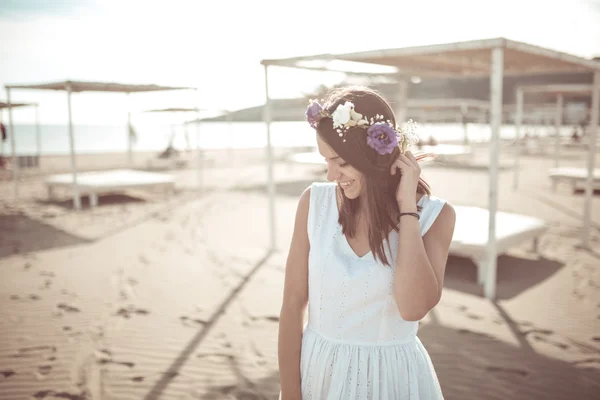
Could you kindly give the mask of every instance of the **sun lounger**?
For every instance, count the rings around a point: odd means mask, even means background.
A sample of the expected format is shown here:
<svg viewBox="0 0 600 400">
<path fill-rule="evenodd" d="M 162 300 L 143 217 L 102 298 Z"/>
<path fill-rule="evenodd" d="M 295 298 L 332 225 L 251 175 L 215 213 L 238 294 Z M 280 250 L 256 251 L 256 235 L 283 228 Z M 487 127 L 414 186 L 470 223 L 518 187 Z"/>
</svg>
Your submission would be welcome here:
<svg viewBox="0 0 600 400">
<path fill-rule="evenodd" d="M 572 186 L 573 190 L 577 189 L 578 184 L 585 184 L 587 177 L 588 172 L 586 168 L 566 167 L 561 167 L 559 168 L 553 168 L 549 170 L 549 176 L 552 181 L 553 190 L 556 190 L 557 185 L 559 181 L 568 181 Z M 594 169 L 594 188 L 600 188 L 600 169 Z"/>
<path fill-rule="evenodd" d="M 473 260 L 478 269 L 478 283 L 483 284 L 485 279 L 486 253 L 488 233 L 489 210 L 477 207 L 455 205 L 456 217 L 455 229 L 450 249 L 450 254 L 469 258 Z M 532 241 L 534 251 L 537 251 L 538 239 L 547 229 L 546 223 L 542 220 L 529 216 L 504 212 L 497 212 L 496 219 L 496 242 L 498 255 L 505 253 L 511 248 L 519 245 L 528 240 Z"/>
<path fill-rule="evenodd" d="M 162 188 L 167 196 L 174 190 L 174 179 L 172 175 L 124 169 L 122 170 L 98 171 L 79 173 L 77 175 L 77 184 L 80 195 L 84 194 L 88 194 L 90 198 L 90 205 L 93 207 L 98 205 L 98 194 L 120 192 L 128 189 L 143 188 Z M 72 174 L 66 174 L 54 175 L 47 177 L 45 181 L 48 191 L 49 198 L 53 197 L 53 191 L 54 187 L 72 188 Z"/>
<path fill-rule="evenodd" d="M 450 144 L 439 144 L 434 146 L 427 145 L 421 146 L 421 148 L 416 149 L 412 152 L 419 153 L 429 153 L 435 155 L 436 160 L 445 163 L 458 163 L 472 161 L 474 154 L 473 150 L 470 146 Z"/>
<path fill-rule="evenodd" d="M 427 153 L 434 154 L 437 160 L 445 162 L 459 162 L 471 160 L 474 154 L 472 149 L 470 146 L 447 144 L 440 144 L 433 146 L 423 146 L 419 149 L 412 150 L 415 153 Z M 315 151 L 311 152 L 303 152 L 290 155 L 290 160 L 297 163 L 308 164 L 325 165 L 324 157 Z"/>
</svg>

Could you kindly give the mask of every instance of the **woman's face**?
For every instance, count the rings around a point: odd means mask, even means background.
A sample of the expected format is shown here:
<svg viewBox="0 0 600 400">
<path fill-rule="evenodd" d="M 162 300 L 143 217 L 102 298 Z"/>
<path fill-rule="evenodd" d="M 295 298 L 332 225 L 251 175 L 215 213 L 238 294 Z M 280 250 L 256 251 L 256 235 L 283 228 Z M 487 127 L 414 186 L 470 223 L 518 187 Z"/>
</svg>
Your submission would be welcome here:
<svg viewBox="0 0 600 400">
<path fill-rule="evenodd" d="M 317 144 L 319 153 L 324 157 L 327 164 L 327 181 L 336 182 L 341 189 L 342 189 L 345 196 L 350 199 L 357 199 L 363 190 L 364 174 L 351 166 L 344 160 L 317 134 Z"/>
</svg>

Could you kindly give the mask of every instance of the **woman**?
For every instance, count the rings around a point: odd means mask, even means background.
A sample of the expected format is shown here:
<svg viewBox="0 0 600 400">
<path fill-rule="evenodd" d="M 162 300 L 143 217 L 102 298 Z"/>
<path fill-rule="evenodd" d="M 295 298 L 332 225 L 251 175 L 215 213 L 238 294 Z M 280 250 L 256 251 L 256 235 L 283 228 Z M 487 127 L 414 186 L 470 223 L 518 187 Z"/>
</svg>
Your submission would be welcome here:
<svg viewBox="0 0 600 400">
<path fill-rule="evenodd" d="M 332 92 L 324 104 L 314 101 L 307 110 L 307 120 L 317 133 L 318 150 L 327 162 L 329 183 L 315 183 L 302 194 L 298 205 L 293 236 L 287 262 L 279 332 L 279 362 L 282 399 L 442 399 L 442 393 L 428 354 L 417 337 L 418 321 L 439 302 L 442 290 L 445 266 L 454 228 L 455 214 L 453 208 L 443 200 L 430 196 L 430 188 L 421 178 L 417 159 L 406 149 L 411 133 L 397 127 L 392 108 L 377 92 L 361 87 L 349 87 Z M 308 323 L 303 330 L 303 318 L 309 304 Z"/>
</svg>

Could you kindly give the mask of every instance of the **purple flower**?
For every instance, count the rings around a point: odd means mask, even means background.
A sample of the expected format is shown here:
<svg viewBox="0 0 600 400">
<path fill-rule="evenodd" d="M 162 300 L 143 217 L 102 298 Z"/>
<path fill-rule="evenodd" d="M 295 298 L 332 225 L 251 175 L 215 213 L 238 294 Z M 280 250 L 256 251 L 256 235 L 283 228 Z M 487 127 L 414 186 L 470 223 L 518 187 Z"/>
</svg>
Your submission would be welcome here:
<svg viewBox="0 0 600 400">
<path fill-rule="evenodd" d="M 312 128 L 316 129 L 319 121 L 322 117 L 322 106 L 315 99 L 307 108 L 305 115 L 308 122 Z"/>
<path fill-rule="evenodd" d="M 367 144 L 377 152 L 382 155 L 386 154 L 390 154 L 393 152 L 394 148 L 398 146 L 398 139 L 394 128 L 389 124 L 385 122 L 379 122 L 372 125 L 367 131 Z"/>
</svg>

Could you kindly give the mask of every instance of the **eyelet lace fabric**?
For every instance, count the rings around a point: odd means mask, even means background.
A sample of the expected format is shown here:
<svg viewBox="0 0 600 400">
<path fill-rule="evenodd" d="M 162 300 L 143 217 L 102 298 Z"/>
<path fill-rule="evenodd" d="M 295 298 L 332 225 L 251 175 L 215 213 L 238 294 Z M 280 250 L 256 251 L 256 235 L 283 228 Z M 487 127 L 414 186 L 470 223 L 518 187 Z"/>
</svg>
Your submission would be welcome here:
<svg viewBox="0 0 600 400">
<path fill-rule="evenodd" d="M 394 269 L 375 260 L 371 252 L 361 257 L 353 251 L 342 232 L 339 224 L 335 183 L 314 183 L 311 187 L 308 232 L 311 247 L 309 257 L 309 311 L 308 322 L 303 334 L 301 358 L 302 398 L 306 400 L 345 399 L 411 399 L 426 400 L 443 398 L 437 377 L 428 354 L 417 336 L 418 322 L 402 320 L 392 293 Z M 424 196 L 418 203 L 422 207 L 420 222 L 421 234 L 425 235 L 446 202 L 432 196 Z M 398 245 L 398 234 L 393 230 L 388 238 L 392 247 L 387 257 L 394 264 Z"/>
</svg>

